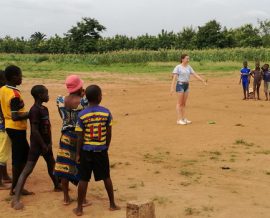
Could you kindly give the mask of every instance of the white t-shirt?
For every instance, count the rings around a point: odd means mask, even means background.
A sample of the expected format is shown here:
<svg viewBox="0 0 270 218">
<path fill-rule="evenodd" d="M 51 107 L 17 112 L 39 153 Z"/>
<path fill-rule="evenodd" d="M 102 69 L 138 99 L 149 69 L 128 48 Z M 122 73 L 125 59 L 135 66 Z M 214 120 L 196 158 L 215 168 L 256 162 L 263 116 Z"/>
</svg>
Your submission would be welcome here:
<svg viewBox="0 0 270 218">
<path fill-rule="evenodd" d="M 186 83 L 190 81 L 190 75 L 194 73 L 194 71 L 190 65 L 186 66 L 187 67 L 182 66 L 182 64 L 178 65 L 177 65 L 173 71 L 173 74 L 177 74 L 178 76 L 178 82 L 184 82 Z"/>
</svg>

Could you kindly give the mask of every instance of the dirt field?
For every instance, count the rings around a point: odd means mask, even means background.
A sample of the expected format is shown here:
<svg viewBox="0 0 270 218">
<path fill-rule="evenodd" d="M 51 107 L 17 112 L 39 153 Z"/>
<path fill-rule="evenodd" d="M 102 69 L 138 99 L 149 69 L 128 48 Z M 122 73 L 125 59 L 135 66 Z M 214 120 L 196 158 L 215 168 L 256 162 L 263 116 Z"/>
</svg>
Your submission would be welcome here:
<svg viewBox="0 0 270 218">
<path fill-rule="evenodd" d="M 165 75 L 153 78 L 143 76 L 139 77 L 134 77 L 100 74 L 82 74 L 86 79 L 85 84 L 96 83 L 101 85 L 104 91 L 103 105 L 111 109 L 115 121 L 113 133 L 113 139 L 110 151 L 111 173 L 114 184 L 116 199 L 122 210 L 118 212 L 109 212 L 107 196 L 102 183 L 90 182 L 87 198 L 94 204 L 84 210 L 86 217 L 103 218 L 124 218 L 126 202 L 130 200 L 138 200 L 151 199 L 155 201 L 157 218 L 195 217 L 238 218 L 263 218 L 269 217 L 270 211 L 269 197 L 270 193 L 269 185 L 270 177 L 269 119 L 268 118 L 270 103 L 263 101 L 242 101 L 241 87 L 237 84 L 238 76 L 234 78 L 209 78 L 209 85 L 205 88 L 200 82 L 192 81 L 188 108 L 188 118 L 192 120 L 193 124 L 189 126 L 177 126 L 175 115 L 175 97 L 168 94 L 170 85 Z M 26 185 L 27 189 L 36 192 L 35 196 L 22 198 L 26 208 L 20 212 L 10 209 L 10 199 L 7 191 L 1 191 L 0 200 L 0 217 L 39 217 L 64 218 L 73 217 L 72 210 L 76 205 L 75 203 L 66 207 L 62 206 L 62 194 L 52 192 L 52 184 L 47 174 L 44 162 L 41 157 L 37 166 Z M 50 112 L 54 137 L 54 150 L 56 155 L 60 133 L 61 123 L 54 100 L 59 94 L 65 94 L 65 89 L 63 85 L 54 81 L 43 81 L 26 80 L 21 88 L 25 96 L 26 104 L 29 109 L 33 101 L 29 94 L 29 90 L 33 84 L 42 82 L 48 86 L 51 100 L 48 105 Z M 76 188 L 71 185 L 71 197 L 76 198 Z M 208 121 L 217 122 L 211 125 Z"/>
</svg>

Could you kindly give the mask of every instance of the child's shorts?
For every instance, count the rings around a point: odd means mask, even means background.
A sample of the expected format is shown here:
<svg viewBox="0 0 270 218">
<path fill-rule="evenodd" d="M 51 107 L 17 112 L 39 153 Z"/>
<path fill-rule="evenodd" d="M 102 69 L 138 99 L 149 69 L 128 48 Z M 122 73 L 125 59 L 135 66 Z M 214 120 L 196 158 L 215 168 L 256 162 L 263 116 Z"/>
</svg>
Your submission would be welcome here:
<svg viewBox="0 0 270 218">
<path fill-rule="evenodd" d="M 264 91 L 265 93 L 270 92 L 270 82 L 266 82 L 265 80 L 264 85 Z"/>
<path fill-rule="evenodd" d="M 242 83 L 243 89 L 248 90 L 249 86 L 249 81 L 245 80 L 243 80 Z"/>
<path fill-rule="evenodd" d="M 29 143 L 28 145 L 26 130 L 21 130 L 11 129 L 7 128 L 6 131 L 11 141 L 12 155 L 12 165 L 17 167 L 21 167 L 22 165 L 26 164 L 28 156 L 29 148 Z"/>
<path fill-rule="evenodd" d="M 94 173 L 95 181 L 97 181 L 104 180 L 110 177 L 110 167 L 109 162 L 108 151 L 106 150 L 98 152 L 88 151 L 83 151 L 82 149 L 80 159 L 79 170 L 80 180 L 85 181 L 90 181 L 92 172 Z"/>
<path fill-rule="evenodd" d="M 189 92 L 189 83 L 185 83 L 177 82 L 176 88 L 176 92 L 179 93 L 185 93 Z"/>
<path fill-rule="evenodd" d="M 7 161 L 11 155 L 11 143 L 9 138 L 6 132 L 2 131 L 0 133 L 0 165 L 5 166 Z"/>
</svg>

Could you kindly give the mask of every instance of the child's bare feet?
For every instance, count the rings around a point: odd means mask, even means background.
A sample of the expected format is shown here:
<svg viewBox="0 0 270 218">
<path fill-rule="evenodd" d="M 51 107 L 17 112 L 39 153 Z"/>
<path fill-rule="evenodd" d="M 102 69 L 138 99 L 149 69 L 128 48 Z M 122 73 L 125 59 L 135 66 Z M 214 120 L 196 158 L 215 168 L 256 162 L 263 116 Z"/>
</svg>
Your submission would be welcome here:
<svg viewBox="0 0 270 218">
<path fill-rule="evenodd" d="M 63 205 L 66 206 L 70 205 L 73 201 L 74 203 L 74 199 L 68 198 L 69 199 L 64 199 Z"/>
<path fill-rule="evenodd" d="M 121 210 L 121 207 L 120 207 L 115 204 L 114 205 L 110 205 L 110 206 L 109 210 L 112 211 Z"/>
<path fill-rule="evenodd" d="M 92 203 L 85 199 L 82 206 L 85 207 L 91 206 L 92 204 Z"/>
<path fill-rule="evenodd" d="M 12 200 L 11 205 L 11 207 L 15 209 L 16 210 L 22 210 L 24 207 L 23 203 L 22 203 L 18 201 Z"/>
<path fill-rule="evenodd" d="M 76 208 L 74 210 L 73 208 L 73 213 L 77 216 L 82 216 L 83 214 L 83 213 L 82 209 Z"/>
</svg>

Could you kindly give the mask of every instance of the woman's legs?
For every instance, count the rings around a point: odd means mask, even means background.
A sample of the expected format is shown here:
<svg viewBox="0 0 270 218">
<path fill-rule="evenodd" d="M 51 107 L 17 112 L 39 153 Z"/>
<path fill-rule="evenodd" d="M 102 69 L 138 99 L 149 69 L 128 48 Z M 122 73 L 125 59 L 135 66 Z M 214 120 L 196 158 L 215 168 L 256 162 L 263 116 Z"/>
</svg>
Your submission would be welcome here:
<svg viewBox="0 0 270 218">
<path fill-rule="evenodd" d="M 185 112 L 184 99 L 184 94 L 182 91 L 181 93 L 177 93 L 177 103 L 176 107 L 177 115 L 177 121 L 184 119 Z"/>
</svg>

